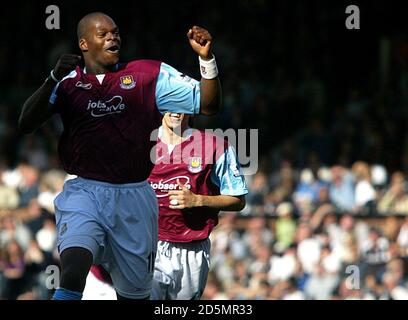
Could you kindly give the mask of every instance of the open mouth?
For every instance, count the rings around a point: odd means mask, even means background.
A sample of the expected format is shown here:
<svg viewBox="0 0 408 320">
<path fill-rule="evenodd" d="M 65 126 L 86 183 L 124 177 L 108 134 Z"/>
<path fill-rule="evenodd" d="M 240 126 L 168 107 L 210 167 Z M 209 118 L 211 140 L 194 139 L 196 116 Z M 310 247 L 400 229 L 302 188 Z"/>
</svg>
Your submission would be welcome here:
<svg viewBox="0 0 408 320">
<path fill-rule="evenodd" d="M 111 53 L 118 53 L 119 51 L 119 46 L 117 45 L 113 45 L 109 47 L 106 49 L 106 50 Z"/>
</svg>

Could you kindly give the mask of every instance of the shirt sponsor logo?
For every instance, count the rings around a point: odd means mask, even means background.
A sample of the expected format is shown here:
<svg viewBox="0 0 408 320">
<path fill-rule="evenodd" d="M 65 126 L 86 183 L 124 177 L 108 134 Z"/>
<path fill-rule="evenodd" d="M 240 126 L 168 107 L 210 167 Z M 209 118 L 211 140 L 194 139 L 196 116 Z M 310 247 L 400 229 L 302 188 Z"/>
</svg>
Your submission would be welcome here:
<svg viewBox="0 0 408 320">
<path fill-rule="evenodd" d="M 136 86 L 136 82 L 134 80 L 132 75 L 128 75 L 120 77 L 120 87 L 123 89 L 131 89 L 135 87 Z"/>
<path fill-rule="evenodd" d="M 164 181 L 160 180 L 159 182 L 150 182 L 151 187 L 156 191 L 157 190 L 164 194 L 156 194 L 158 198 L 165 197 L 169 195 L 167 194 L 169 190 L 181 190 L 181 187 L 178 185 L 177 180 L 188 189 L 192 189 L 191 188 L 190 180 L 188 176 L 177 176 L 171 178 Z"/>
<path fill-rule="evenodd" d="M 190 157 L 189 159 L 188 166 L 188 170 L 193 173 L 196 173 L 202 171 L 202 158 L 200 157 Z"/>
<path fill-rule="evenodd" d="M 90 83 L 85 84 L 80 81 L 79 81 L 76 83 L 76 87 L 78 87 L 88 90 L 92 88 L 92 84 Z"/>
<path fill-rule="evenodd" d="M 121 113 L 124 109 L 125 111 L 126 106 L 123 102 L 123 98 L 121 96 L 117 95 L 115 96 L 114 96 L 110 99 L 106 101 L 99 100 L 95 102 L 96 101 L 89 100 L 89 102 L 87 106 L 87 110 L 91 110 L 91 115 L 94 117 L 102 117 L 107 115 L 117 113 Z"/>
</svg>

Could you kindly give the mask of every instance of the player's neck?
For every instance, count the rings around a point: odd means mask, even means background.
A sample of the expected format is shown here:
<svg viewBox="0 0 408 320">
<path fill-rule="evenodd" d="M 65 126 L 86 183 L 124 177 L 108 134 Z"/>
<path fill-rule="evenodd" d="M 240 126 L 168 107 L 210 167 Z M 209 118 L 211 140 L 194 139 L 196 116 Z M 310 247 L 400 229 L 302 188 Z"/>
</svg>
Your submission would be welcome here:
<svg viewBox="0 0 408 320">
<path fill-rule="evenodd" d="M 110 66 L 103 66 L 92 61 L 88 62 L 85 63 L 86 73 L 89 74 L 105 74 L 112 71 L 116 70 L 117 66 L 117 64 Z"/>
<path fill-rule="evenodd" d="M 162 126 L 162 134 L 160 138 L 164 143 L 173 145 L 177 145 L 188 139 L 188 135 L 185 134 L 186 132 L 189 128 L 188 126 L 182 128 L 182 127 L 175 128 L 174 130 L 166 126 Z"/>
</svg>

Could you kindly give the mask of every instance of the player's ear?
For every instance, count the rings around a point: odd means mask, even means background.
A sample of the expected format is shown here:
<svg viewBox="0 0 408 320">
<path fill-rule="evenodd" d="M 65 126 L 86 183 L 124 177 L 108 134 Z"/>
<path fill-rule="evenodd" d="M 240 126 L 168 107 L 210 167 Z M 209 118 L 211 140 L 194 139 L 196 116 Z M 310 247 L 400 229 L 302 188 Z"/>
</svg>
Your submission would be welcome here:
<svg viewBox="0 0 408 320">
<path fill-rule="evenodd" d="M 82 38 L 79 41 L 79 47 L 82 52 L 84 52 L 88 51 L 88 47 L 86 39 Z"/>
</svg>

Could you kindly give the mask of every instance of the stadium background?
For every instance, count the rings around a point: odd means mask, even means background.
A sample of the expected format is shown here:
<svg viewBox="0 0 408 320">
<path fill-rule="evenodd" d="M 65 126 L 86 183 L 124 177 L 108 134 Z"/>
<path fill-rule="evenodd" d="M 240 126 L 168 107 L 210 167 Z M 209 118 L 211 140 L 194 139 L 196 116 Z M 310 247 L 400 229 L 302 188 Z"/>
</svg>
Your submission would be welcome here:
<svg viewBox="0 0 408 320">
<path fill-rule="evenodd" d="M 206 27 L 216 39 L 214 48 L 223 85 L 224 107 L 218 116 L 196 119 L 196 126 L 204 128 L 259 128 L 259 168 L 257 175 L 247 177 L 250 190 L 246 208 L 240 213 L 222 213 L 219 226 L 211 236 L 213 244 L 212 265 L 204 299 L 408 299 L 407 265 L 408 249 L 408 197 L 406 188 L 408 169 L 408 135 L 405 129 L 408 113 L 408 75 L 406 67 L 408 52 L 407 24 L 403 17 L 404 8 L 384 1 L 357 1 L 361 14 L 361 30 L 346 30 L 345 25 L 347 2 L 240 0 L 236 1 L 170 2 L 127 2 L 99 4 L 83 1 L 53 1 L 13 2 L 1 12 L 0 67 L 0 299 L 48 299 L 51 292 L 45 288 L 46 266 L 59 263 L 54 244 L 55 232 L 52 199 L 60 191 L 66 175 L 61 170 L 56 152 L 56 143 L 61 127 L 57 117 L 48 122 L 33 135 L 23 136 L 17 132 L 17 121 L 22 103 L 43 81 L 61 53 L 76 52 L 76 23 L 85 13 L 100 10 L 112 15 L 122 31 L 122 59 L 149 58 L 161 60 L 198 79 L 198 63 L 185 37 L 186 30 L 194 24 Z M 61 30 L 45 29 L 45 7 L 57 3 L 61 13 Z"/>
</svg>

